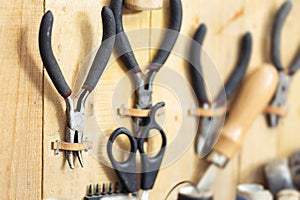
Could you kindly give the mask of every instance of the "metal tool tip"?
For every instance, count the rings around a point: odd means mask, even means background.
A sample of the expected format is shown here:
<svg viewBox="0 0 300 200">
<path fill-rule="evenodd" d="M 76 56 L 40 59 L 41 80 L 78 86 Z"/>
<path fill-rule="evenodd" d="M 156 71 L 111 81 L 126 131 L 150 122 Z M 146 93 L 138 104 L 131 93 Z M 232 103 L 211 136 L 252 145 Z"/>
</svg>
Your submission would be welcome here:
<svg viewBox="0 0 300 200">
<path fill-rule="evenodd" d="M 84 164 L 81 151 L 77 152 L 78 159 L 81 166 L 82 167 L 84 167 Z"/>
</svg>

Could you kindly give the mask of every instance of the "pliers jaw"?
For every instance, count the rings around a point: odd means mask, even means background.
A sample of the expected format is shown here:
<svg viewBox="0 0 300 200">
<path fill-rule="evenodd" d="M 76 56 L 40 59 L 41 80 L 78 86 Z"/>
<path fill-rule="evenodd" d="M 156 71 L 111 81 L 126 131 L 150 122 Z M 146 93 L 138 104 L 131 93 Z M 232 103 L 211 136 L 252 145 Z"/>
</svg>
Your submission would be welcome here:
<svg viewBox="0 0 300 200">
<path fill-rule="evenodd" d="M 196 148 L 197 155 L 202 158 L 209 154 L 217 140 L 218 137 L 224 121 L 220 117 L 226 118 L 224 117 L 226 116 L 222 115 L 221 116 L 203 117 L 201 118 L 200 127 L 199 125 L 200 131 L 200 133 L 197 139 Z M 208 103 L 204 103 L 202 107 L 204 109 L 211 109 L 215 106 L 213 104 L 213 106 Z"/>
<path fill-rule="evenodd" d="M 280 71 L 279 74 L 279 81 L 276 92 L 270 104 L 271 107 L 284 107 L 286 103 L 288 93 L 291 80 L 291 77 L 282 71 Z M 267 116 L 268 122 L 270 127 L 275 127 L 277 126 L 279 122 L 281 117 L 275 114 L 270 114 L 268 115 Z"/>
<path fill-rule="evenodd" d="M 81 132 L 74 130 L 70 129 L 67 125 L 66 130 L 66 132 L 65 141 L 72 144 L 73 143 L 81 143 L 83 138 L 83 132 Z M 73 153 L 75 152 L 70 151 L 66 151 L 66 158 L 71 169 L 74 169 L 74 164 Z M 78 158 L 79 162 L 82 168 L 84 165 L 82 156 L 82 152 L 80 151 L 76 151 L 76 154 Z"/>
<path fill-rule="evenodd" d="M 137 95 L 136 99 L 137 103 L 136 101 L 137 106 L 136 107 L 140 109 L 147 109 L 151 108 L 152 104 L 152 94 L 153 90 L 152 83 L 153 80 L 152 80 L 154 76 L 146 76 L 150 78 L 147 80 L 145 80 L 145 76 L 142 72 L 139 72 L 134 74 L 135 81 L 137 85 L 136 86 L 136 95 Z M 152 75 L 154 73 L 150 74 Z"/>
<path fill-rule="evenodd" d="M 65 141 L 72 144 L 73 143 L 82 143 L 83 138 L 84 120 L 84 116 L 85 112 L 84 105 L 89 93 L 87 90 L 82 90 L 78 98 L 77 98 L 73 101 L 71 97 L 66 98 L 67 109 L 66 114 L 67 112 L 67 117 Z M 68 162 L 71 169 L 74 169 L 74 164 L 73 153 L 75 152 L 69 151 L 66 152 L 66 157 Z M 80 164 L 82 168 L 84 166 L 83 161 L 82 154 L 81 150 L 76 152 Z M 75 101 L 75 106 L 74 108 L 74 103 Z"/>
</svg>

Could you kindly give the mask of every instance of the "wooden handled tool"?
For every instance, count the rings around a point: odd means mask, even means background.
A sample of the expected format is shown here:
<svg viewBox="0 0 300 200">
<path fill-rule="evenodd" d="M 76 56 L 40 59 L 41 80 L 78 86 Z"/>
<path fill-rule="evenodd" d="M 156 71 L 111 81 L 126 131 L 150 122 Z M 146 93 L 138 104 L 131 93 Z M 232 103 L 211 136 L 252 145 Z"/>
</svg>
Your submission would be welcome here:
<svg viewBox="0 0 300 200">
<path fill-rule="evenodd" d="M 142 10 L 148 10 L 161 9 L 162 7 L 162 0 L 125 0 L 125 5 L 128 9 L 141 11 Z"/>
<path fill-rule="evenodd" d="M 278 74 L 274 68 L 269 65 L 264 65 L 264 66 L 255 71 L 245 82 L 242 88 L 237 100 L 234 105 L 226 122 L 219 139 L 213 150 L 225 156 L 230 159 L 234 156 L 237 151 L 239 151 L 243 143 L 244 138 L 249 128 L 258 115 L 263 111 L 269 102 L 275 91 L 278 81 Z"/>
<path fill-rule="evenodd" d="M 197 187 L 202 188 L 210 188 L 213 182 L 217 172 L 220 167 L 225 167 L 227 163 L 240 149 L 248 129 L 256 118 L 265 108 L 271 99 L 275 91 L 278 81 L 278 74 L 274 68 L 269 65 L 264 65 L 256 70 L 245 82 L 242 87 L 241 91 L 233 107 L 222 131 L 220 137 L 213 150 L 208 157 L 208 160 L 212 163 L 203 176 Z"/>
</svg>

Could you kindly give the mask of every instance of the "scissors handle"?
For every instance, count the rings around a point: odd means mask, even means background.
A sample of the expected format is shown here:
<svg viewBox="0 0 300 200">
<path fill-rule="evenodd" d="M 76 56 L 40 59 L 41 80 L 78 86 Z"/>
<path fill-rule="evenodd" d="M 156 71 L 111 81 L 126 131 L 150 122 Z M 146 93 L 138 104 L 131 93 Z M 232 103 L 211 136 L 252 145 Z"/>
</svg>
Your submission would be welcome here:
<svg viewBox="0 0 300 200">
<path fill-rule="evenodd" d="M 136 153 L 137 149 L 138 149 L 136 140 L 126 128 L 118 128 L 111 134 L 109 140 L 107 144 L 107 150 L 108 156 L 119 178 L 122 185 L 122 192 L 125 193 L 132 193 L 138 191 L 138 186 L 136 172 Z M 123 162 L 118 162 L 114 157 L 112 152 L 113 146 L 113 144 L 119 135 L 126 135 L 128 138 L 130 142 L 130 153 L 127 160 Z"/>
<path fill-rule="evenodd" d="M 141 138 L 138 139 L 138 148 L 140 153 L 141 159 L 142 174 L 141 177 L 141 189 L 146 190 L 152 189 L 156 179 L 158 172 L 160 168 L 163 157 L 165 152 L 166 146 L 167 141 L 166 136 L 162 128 L 156 123 L 155 118 L 155 114 L 157 110 L 165 105 L 165 102 L 161 102 L 152 107 L 152 108 L 149 115 L 150 121 L 147 126 L 143 127 L 142 131 L 141 132 Z M 161 135 L 162 143 L 160 151 L 153 157 L 149 157 L 145 151 L 144 148 L 144 142 L 145 142 L 149 135 L 149 131 L 154 129 L 159 131 L 160 135 Z"/>
</svg>

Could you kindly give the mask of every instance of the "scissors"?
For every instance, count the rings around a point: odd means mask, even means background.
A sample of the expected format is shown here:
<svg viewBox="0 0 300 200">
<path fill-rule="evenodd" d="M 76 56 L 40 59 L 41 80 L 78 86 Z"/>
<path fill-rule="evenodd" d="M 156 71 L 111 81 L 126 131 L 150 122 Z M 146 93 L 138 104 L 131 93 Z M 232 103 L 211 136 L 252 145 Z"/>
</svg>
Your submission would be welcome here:
<svg viewBox="0 0 300 200">
<path fill-rule="evenodd" d="M 232 94 L 237 88 L 239 84 L 244 76 L 248 66 L 251 55 L 252 45 L 252 37 L 249 32 L 244 35 L 241 42 L 240 49 L 240 54 L 236 66 L 234 70 L 225 84 L 224 90 L 221 90 L 216 97 L 213 102 L 209 102 L 205 88 L 205 81 L 203 77 L 203 71 L 202 67 L 200 53 L 201 55 L 201 46 L 203 42 L 207 29 L 205 24 L 201 24 L 198 28 L 193 38 L 196 41 L 192 43 L 190 51 L 190 71 L 192 82 L 193 87 L 195 91 L 196 96 L 200 106 L 204 109 L 212 109 L 221 108 L 226 106 L 226 99 L 229 99 Z M 220 118 L 225 115 L 221 115 L 219 116 L 203 116 L 201 119 L 199 129 L 200 127 L 200 134 L 197 139 L 196 146 L 196 151 L 199 156 L 203 157 L 209 153 L 216 142 L 218 138 L 220 129 L 222 128 L 223 122 Z"/>
<path fill-rule="evenodd" d="M 272 30 L 271 45 L 271 60 L 274 66 L 279 74 L 279 81 L 276 92 L 273 98 L 270 103 L 270 107 L 279 107 L 279 108 L 284 106 L 286 102 L 292 76 L 299 70 L 300 66 L 300 49 L 296 54 L 293 61 L 288 68 L 287 73 L 283 72 L 285 71 L 281 62 L 280 53 L 280 40 L 282 28 L 284 22 L 286 18 L 292 7 L 292 3 L 290 1 L 286 1 L 280 8 L 276 14 Z M 278 124 L 281 117 L 275 114 L 268 114 L 267 116 L 269 127 L 276 127 Z"/>
<path fill-rule="evenodd" d="M 116 22 L 116 33 L 115 52 L 119 55 L 121 60 L 124 64 L 127 69 L 131 72 L 135 81 L 135 86 L 136 90 L 135 95 L 135 107 L 139 109 L 150 109 L 152 105 L 152 93 L 153 89 L 152 84 L 156 74 L 166 61 L 170 53 L 173 48 L 178 37 L 181 26 L 182 18 L 182 9 L 181 0 L 170 0 L 170 16 L 168 30 L 163 39 L 160 47 L 151 63 L 148 67 L 145 75 L 140 68 L 123 27 L 122 17 L 124 0 L 111 0 L 110 6 L 114 14 Z M 134 131 L 137 137 L 140 133 L 140 127 L 148 123 L 147 117 L 134 117 Z"/>
<path fill-rule="evenodd" d="M 71 97 L 72 91 L 66 82 L 55 57 L 53 53 L 51 42 L 52 28 L 54 18 L 51 11 L 46 12 L 41 21 L 39 36 L 39 47 L 42 60 L 47 72 L 58 92 L 65 100 L 67 106 L 66 113 L 67 116 L 65 141 L 69 143 L 81 143 L 83 138 L 85 108 L 84 107 L 86 99 L 95 87 L 106 66 L 112 52 L 114 42 L 115 28 L 115 20 L 112 12 L 109 7 L 104 7 L 102 11 L 103 33 L 102 42 L 97 52 L 87 77 L 82 87 L 82 89 L 78 95 Z M 66 151 L 66 157 L 70 168 L 74 170 L 73 151 Z M 83 167 L 82 151 L 76 151 L 77 156 L 81 166 Z"/>
<path fill-rule="evenodd" d="M 148 200 L 148 190 L 153 188 L 165 151 L 166 146 L 167 142 L 166 136 L 163 130 L 157 123 L 155 120 L 155 114 L 157 110 L 165 105 L 163 101 L 153 106 L 150 110 L 149 119 L 149 123 L 141 128 L 141 137 L 137 138 L 132 134 L 125 128 L 118 128 L 111 134 L 107 144 L 107 150 L 108 156 L 122 184 L 122 193 L 128 194 L 130 193 L 134 196 L 136 196 L 139 189 L 138 185 L 137 176 L 137 168 L 136 164 L 137 150 L 138 150 L 140 154 L 141 164 L 141 180 L 140 187 L 143 191 L 141 197 L 142 200 Z M 130 153 L 127 160 L 123 162 L 118 162 L 114 157 L 112 152 L 113 150 L 113 145 L 116 139 L 119 135 L 124 135 L 129 138 L 130 144 Z M 161 147 L 158 153 L 153 157 L 148 157 L 148 156 L 144 149 L 144 144 L 149 136 L 149 131 L 154 129 L 158 130 L 160 134 L 162 142 Z"/>
</svg>

